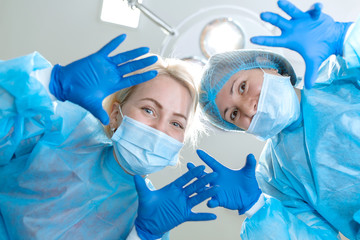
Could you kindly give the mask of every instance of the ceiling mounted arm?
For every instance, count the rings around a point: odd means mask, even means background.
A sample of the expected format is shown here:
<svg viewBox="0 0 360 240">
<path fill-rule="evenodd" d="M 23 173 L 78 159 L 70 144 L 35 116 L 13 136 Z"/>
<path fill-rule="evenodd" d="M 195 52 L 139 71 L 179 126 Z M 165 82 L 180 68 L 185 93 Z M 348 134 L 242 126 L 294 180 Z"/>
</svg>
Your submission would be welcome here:
<svg viewBox="0 0 360 240">
<path fill-rule="evenodd" d="M 136 7 L 137 8 L 145 15 L 156 24 L 162 28 L 167 34 L 171 35 L 175 35 L 175 33 L 176 33 L 174 29 L 161 19 L 147 8 L 136 0 L 126 0 L 128 1 L 128 5 L 132 8 Z"/>
</svg>

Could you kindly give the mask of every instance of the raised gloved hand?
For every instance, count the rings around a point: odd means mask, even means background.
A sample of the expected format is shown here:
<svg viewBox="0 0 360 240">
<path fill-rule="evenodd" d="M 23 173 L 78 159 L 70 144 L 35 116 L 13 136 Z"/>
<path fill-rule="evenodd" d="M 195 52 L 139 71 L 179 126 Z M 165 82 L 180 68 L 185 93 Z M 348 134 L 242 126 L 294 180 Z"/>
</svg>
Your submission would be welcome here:
<svg viewBox="0 0 360 240">
<path fill-rule="evenodd" d="M 121 89 L 126 88 L 144 82 L 153 78 L 157 75 L 157 71 L 150 71 L 140 74 L 124 77 L 125 75 L 153 64 L 157 61 L 157 57 L 153 56 L 138 60 L 130 61 L 149 52 L 148 48 L 144 47 L 121 53 L 111 57 L 107 56 L 124 41 L 127 35 L 123 34 L 115 38 L 97 52 L 84 58 L 65 66 L 55 65 L 52 71 L 49 88 L 51 93 L 59 100 L 63 101 L 68 100 L 85 108 L 101 121 L 106 126 L 109 122 L 109 118 L 102 106 L 102 101 L 109 95 Z"/>
<path fill-rule="evenodd" d="M 251 153 L 247 157 L 246 165 L 241 170 L 231 170 L 222 165 L 205 152 L 201 150 L 197 150 L 198 156 L 219 176 L 209 185 L 215 185 L 219 187 L 218 193 L 207 203 L 208 207 L 212 208 L 220 206 L 233 210 L 238 210 L 239 214 L 243 214 L 253 206 L 258 200 L 261 194 L 255 175 L 256 159 Z M 188 169 L 193 169 L 194 165 L 188 164 Z"/>
<path fill-rule="evenodd" d="M 320 65 L 332 54 L 339 55 L 343 55 L 343 44 L 346 33 L 351 23 L 346 23 L 336 22 L 328 15 L 321 12 L 322 4 L 318 3 L 314 4 L 307 13 L 302 11 L 286 0 L 280 0 L 277 5 L 292 18 L 288 20 L 277 14 L 270 12 L 261 13 L 261 19 L 279 28 L 282 32 L 280 36 L 259 36 L 251 38 L 251 42 L 256 44 L 277 47 L 284 47 L 298 52 L 303 58 L 306 64 L 305 81 L 305 87 L 310 89 L 316 80 Z"/>
<path fill-rule="evenodd" d="M 141 239 L 154 239 L 161 238 L 162 235 L 183 222 L 190 221 L 203 221 L 216 219 L 216 215 L 211 213 L 195 213 L 191 211 L 192 208 L 205 200 L 213 196 L 217 193 L 217 187 L 212 187 L 202 191 L 199 190 L 202 189 L 216 178 L 216 174 L 208 174 L 202 177 L 205 166 L 199 166 L 192 169 L 173 182 L 159 190 L 153 191 L 148 189 L 143 178 L 137 175 L 134 177 L 137 191 L 139 196 L 139 202 L 138 215 L 135 221 L 135 226 L 138 234 Z M 199 179 L 184 187 L 187 184 L 194 178 L 198 178 Z M 191 197 L 190 196 L 197 192 L 199 193 Z"/>
</svg>

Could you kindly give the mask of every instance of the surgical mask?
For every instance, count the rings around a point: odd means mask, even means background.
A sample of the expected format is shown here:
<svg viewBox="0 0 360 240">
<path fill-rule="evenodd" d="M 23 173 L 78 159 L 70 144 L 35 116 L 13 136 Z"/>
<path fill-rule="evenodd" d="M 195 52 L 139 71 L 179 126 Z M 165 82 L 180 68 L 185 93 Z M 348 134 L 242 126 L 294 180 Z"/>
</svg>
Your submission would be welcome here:
<svg viewBox="0 0 360 240">
<path fill-rule="evenodd" d="M 247 131 L 249 133 L 253 134 L 263 141 L 276 135 L 300 117 L 300 104 L 294 89 L 290 82 L 290 77 L 286 77 L 270 74 L 264 72 L 264 79 L 258 103 L 257 111 L 253 118 Z"/>
<path fill-rule="evenodd" d="M 156 172 L 168 166 L 173 166 L 177 164 L 180 151 L 184 144 L 180 142 L 164 133 L 146 125 L 127 116 L 123 116 L 120 108 L 120 112 L 123 117 L 122 121 L 119 127 L 115 132 L 112 139 L 116 156 L 120 165 L 129 173 L 133 175 L 144 175 Z"/>
</svg>

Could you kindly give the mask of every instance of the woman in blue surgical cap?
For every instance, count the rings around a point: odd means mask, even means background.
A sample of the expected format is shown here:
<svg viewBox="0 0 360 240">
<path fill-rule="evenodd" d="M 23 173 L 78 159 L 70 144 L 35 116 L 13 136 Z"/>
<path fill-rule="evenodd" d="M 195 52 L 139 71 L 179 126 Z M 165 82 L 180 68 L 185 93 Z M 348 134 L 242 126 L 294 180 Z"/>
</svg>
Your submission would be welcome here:
<svg viewBox="0 0 360 240">
<path fill-rule="evenodd" d="M 193 169 L 160 190 L 154 190 L 146 175 L 178 163 L 178 154 L 184 142 L 191 134 L 190 124 L 195 114 L 198 98 L 193 76 L 185 63 L 178 60 L 162 60 L 155 56 L 137 58 L 148 52 L 148 48 L 140 48 L 112 56 L 108 56 L 126 37 L 121 35 L 110 42 L 98 52 L 65 66 L 57 65 L 53 67 L 37 53 L 6 61 L 0 62 L 0 150 L 0 239 L 168 239 L 170 229 L 186 221 L 215 220 L 215 214 L 191 212 L 193 207 L 216 193 L 215 187 L 194 195 L 216 176 L 202 177 L 204 166 Z M 105 98 L 105 110 L 101 106 Z M 194 177 L 199 179 L 188 184 Z M 101 120 L 103 126 L 95 117 Z"/>
<path fill-rule="evenodd" d="M 268 12 L 260 15 L 262 19 L 279 27 L 283 33 L 279 36 L 271 37 L 254 37 L 252 42 L 264 45 L 286 47 L 299 52 L 306 62 L 305 89 L 299 90 L 292 86 L 298 83 L 294 71 L 289 62 L 279 55 L 269 51 L 253 50 L 243 50 L 223 53 L 212 56 L 208 63 L 202 78 L 200 97 L 200 103 L 209 121 L 219 128 L 229 131 L 247 132 L 267 141 L 259 160 L 259 164 L 255 173 L 256 162 L 253 155 L 249 155 L 245 166 L 240 170 L 230 170 L 202 151 L 197 151 L 200 158 L 219 174 L 215 183 L 221 189 L 208 203 L 209 208 L 219 206 L 238 211 L 248 217 L 243 224 L 241 234 L 242 239 L 339 239 L 339 231 L 351 240 L 360 238 L 360 108 L 360 19 L 353 24 L 336 22 L 329 16 L 321 12 L 321 4 L 316 4 L 308 12 L 303 12 L 287 1 L 279 1 L 277 5 L 291 17 L 290 21 L 277 14 Z"/>
</svg>

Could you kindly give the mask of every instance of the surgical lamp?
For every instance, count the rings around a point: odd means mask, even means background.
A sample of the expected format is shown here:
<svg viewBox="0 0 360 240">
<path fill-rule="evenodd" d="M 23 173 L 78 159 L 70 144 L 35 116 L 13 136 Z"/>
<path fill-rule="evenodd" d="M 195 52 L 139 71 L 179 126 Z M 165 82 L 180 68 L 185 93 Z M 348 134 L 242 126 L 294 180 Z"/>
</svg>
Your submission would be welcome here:
<svg viewBox="0 0 360 240">
<path fill-rule="evenodd" d="M 245 35 L 241 27 L 234 21 L 230 18 L 218 18 L 208 23 L 204 28 L 201 33 L 200 38 L 200 47 L 203 54 L 208 58 L 214 54 L 244 48 L 245 44 Z"/>
</svg>

